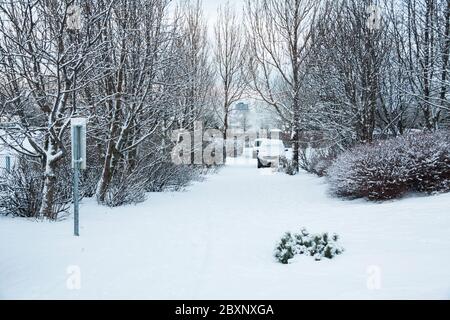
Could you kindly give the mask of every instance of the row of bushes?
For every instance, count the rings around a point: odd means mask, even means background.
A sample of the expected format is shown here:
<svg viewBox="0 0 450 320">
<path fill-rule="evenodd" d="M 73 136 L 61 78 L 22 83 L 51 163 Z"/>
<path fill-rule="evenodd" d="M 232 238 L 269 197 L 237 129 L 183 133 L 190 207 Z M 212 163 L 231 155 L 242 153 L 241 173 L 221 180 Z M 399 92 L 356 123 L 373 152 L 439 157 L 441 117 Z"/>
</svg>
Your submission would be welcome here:
<svg viewBox="0 0 450 320">
<path fill-rule="evenodd" d="M 126 166 L 115 174 L 105 200 L 106 205 L 113 207 L 141 202 L 145 200 L 147 193 L 152 192 L 175 191 L 181 190 L 191 182 L 200 179 L 209 169 L 201 167 L 185 166 L 177 166 L 168 159 L 162 159 L 149 155 L 138 165 L 136 170 L 127 170 Z M 42 190 L 44 179 L 41 168 L 41 163 L 33 158 L 22 156 L 16 160 L 13 170 L 8 173 L 3 174 L 0 180 L 0 214 L 34 218 L 39 216 L 39 211 L 42 199 Z M 52 208 L 58 218 L 64 218 L 69 212 L 72 200 L 73 192 L 72 188 L 73 176 L 70 164 L 67 160 L 58 168 L 56 174 L 59 178 L 55 190 L 56 198 Z M 83 171 L 80 178 L 80 192 L 81 198 L 89 198 L 95 195 L 97 185 L 101 172 L 101 166 L 89 166 L 87 170 Z"/>
<path fill-rule="evenodd" d="M 329 180 L 332 193 L 340 197 L 353 198 L 366 198 L 370 200 L 387 200 L 397 198 L 409 192 L 432 193 L 450 191 L 450 134 L 446 132 L 437 132 L 435 133 L 415 133 L 383 141 L 378 141 L 374 143 L 361 145 L 340 154 L 326 171 Z"/>
<path fill-rule="evenodd" d="M 337 150 L 330 147 L 322 148 L 314 148 L 308 147 L 301 150 L 299 157 L 300 157 L 299 162 L 300 167 L 304 170 L 322 177 L 327 175 L 327 170 L 332 164 L 337 155 Z"/>
<path fill-rule="evenodd" d="M 41 168 L 41 163 L 34 158 L 22 156 L 16 159 L 13 169 L 9 172 L 4 172 L 1 177 L 0 204 L 0 214 L 22 217 L 38 217 L 42 199 L 42 190 L 44 179 Z M 69 166 L 60 166 L 56 173 L 61 178 L 57 180 L 56 188 L 55 192 L 56 198 L 53 204 L 53 211 L 57 215 L 68 211 L 72 197 L 72 175 Z M 84 196 L 83 191 L 80 195 Z"/>
</svg>

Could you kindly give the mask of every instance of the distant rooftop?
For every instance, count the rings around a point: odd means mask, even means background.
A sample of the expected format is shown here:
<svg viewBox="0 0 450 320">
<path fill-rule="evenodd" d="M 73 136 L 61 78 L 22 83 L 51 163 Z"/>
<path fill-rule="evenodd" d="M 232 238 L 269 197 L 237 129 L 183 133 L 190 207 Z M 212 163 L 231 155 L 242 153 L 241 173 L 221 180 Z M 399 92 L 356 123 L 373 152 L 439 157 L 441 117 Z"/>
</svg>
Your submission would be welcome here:
<svg viewBox="0 0 450 320">
<path fill-rule="evenodd" d="M 245 103 L 239 102 L 241 103 L 236 104 L 235 109 L 237 111 L 249 111 L 249 105 Z"/>
</svg>

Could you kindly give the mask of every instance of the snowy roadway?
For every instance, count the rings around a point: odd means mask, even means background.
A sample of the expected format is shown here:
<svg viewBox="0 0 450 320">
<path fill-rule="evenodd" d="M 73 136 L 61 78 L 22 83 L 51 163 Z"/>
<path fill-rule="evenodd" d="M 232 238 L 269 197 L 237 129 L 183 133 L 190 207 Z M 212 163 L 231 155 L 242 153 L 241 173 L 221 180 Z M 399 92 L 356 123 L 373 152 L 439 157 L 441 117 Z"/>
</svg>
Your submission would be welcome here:
<svg viewBox="0 0 450 320">
<path fill-rule="evenodd" d="M 271 174 L 270 169 L 258 170 L 252 160 L 240 159 L 201 183 L 196 183 L 184 192 L 151 195 L 147 202 L 136 206 L 114 209 L 99 207 L 91 200 L 85 200 L 81 212 L 81 238 L 71 237 L 72 220 L 54 223 L 0 217 L 0 298 L 45 298 L 206 299 L 271 299 L 354 298 L 359 299 L 376 298 L 439 298 L 450 299 L 450 194 L 423 198 L 413 197 L 399 201 L 381 204 L 333 199 L 326 194 L 326 181 L 304 173 L 294 177 L 281 174 Z M 315 262 L 312 258 L 301 257 L 288 266 L 275 263 L 272 255 L 275 243 L 287 230 L 296 231 L 305 226 L 311 232 L 337 232 L 347 252 L 333 260 Z"/>
</svg>

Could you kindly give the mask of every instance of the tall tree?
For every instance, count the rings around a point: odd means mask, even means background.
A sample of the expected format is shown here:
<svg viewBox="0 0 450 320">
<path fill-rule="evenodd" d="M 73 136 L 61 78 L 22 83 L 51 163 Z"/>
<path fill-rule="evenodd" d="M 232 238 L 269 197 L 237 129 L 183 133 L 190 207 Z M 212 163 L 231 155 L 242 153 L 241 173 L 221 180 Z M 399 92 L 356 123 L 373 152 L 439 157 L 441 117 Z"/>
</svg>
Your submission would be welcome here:
<svg viewBox="0 0 450 320">
<path fill-rule="evenodd" d="M 229 128 L 229 120 L 233 104 L 239 101 L 243 96 L 248 80 L 248 74 L 246 66 L 246 58 L 247 53 L 242 25 L 238 22 L 238 17 L 235 11 L 228 2 L 223 6 L 219 6 L 217 14 L 217 21 L 214 29 L 215 33 L 215 61 L 219 76 L 218 92 L 220 99 L 220 107 L 218 113 L 221 117 L 224 144 L 223 151 L 223 158 L 226 162 L 226 150 L 227 132 Z"/>
<path fill-rule="evenodd" d="M 389 52 L 389 40 L 387 36 L 386 25 L 380 14 L 378 1 L 347 0 L 330 3 L 329 10 L 326 15 L 322 15 L 315 31 L 314 55 L 310 61 L 312 76 L 308 77 L 318 86 L 312 86 L 311 90 L 315 93 L 317 103 L 315 112 L 310 113 L 312 122 L 319 123 L 321 129 L 335 135 L 340 142 L 344 145 L 356 142 L 372 142 L 377 123 L 376 115 L 382 102 L 381 95 L 381 84 L 387 64 L 387 56 Z"/>
<path fill-rule="evenodd" d="M 294 154 L 293 164 L 298 172 L 298 166 L 302 114 L 301 97 L 301 91 L 304 84 L 305 74 L 304 70 L 307 59 L 309 57 L 313 31 L 318 13 L 322 6 L 322 2 L 315 0 L 258 0 L 252 1 L 248 0 L 246 6 L 247 24 L 247 34 L 251 59 L 249 63 L 253 89 L 263 101 L 275 108 L 284 121 L 290 124 Z"/>
<path fill-rule="evenodd" d="M 157 130 L 160 124 L 159 118 L 164 110 L 159 106 L 165 97 L 165 93 L 160 91 L 159 81 L 164 69 L 165 62 L 169 63 L 174 57 L 165 55 L 165 50 L 170 46 L 171 34 L 164 23 L 167 16 L 169 0 L 117 0 L 114 5 L 108 26 L 103 31 L 102 35 L 107 47 L 99 63 L 99 72 L 103 72 L 104 76 L 93 104 L 97 106 L 95 120 L 99 139 L 104 142 L 104 149 L 103 168 L 97 190 L 97 199 L 99 203 L 105 203 L 107 193 L 116 172 L 120 175 L 123 170 L 130 172 L 135 169 L 140 146 Z"/>
<path fill-rule="evenodd" d="M 92 60 L 101 50 L 100 30 L 105 26 L 109 16 L 111 1 L 83 1 L 78 7 L 75 0 L 58 1 L 54 0 L 20 1 L 0 1 L 0 72 L 6 81 L 1 83 L 1 91 L 5 98 L 5 114 L 18 120 L 20 124 L 20 135 L 29 141 L 32 150 L 19 148 L 19 152 L 41 160 L 44 179 L 40 212 L 40 216 L 55 219 L 58 212 L 54 205 L 57 197 L 57 168 L 68 154 L 67 135 L 71 117 L 77 114 L 76 101 L 76 94 L 94 81 L 95 75 L 92 71 L 93 67 Z M 18 131 L 11 133 L 9 138 L 16 139 Z M 77 106 L 83 110 L 87 106 Z"/>
<path fill-rule="evenodd" d="M 393 61 L 397 68 L 405 73 L 408 81 L 407 85 L 399 87 L 412 103 L 410 103 L 419 113 L 416 118 L 417 127 L 432 131 L 438 129 L 445 114 L 449 112 L 448 101 L 449 79 L 448 80 L 449 63 L 448 59 L 449 53 L 449 31 L 450 27 L 449 16 L 449 2 L 445 0 L 404 0 L 400 2 L 392 1 L 388 9 L 391 28 L 398 59 Z"/>
</svg>

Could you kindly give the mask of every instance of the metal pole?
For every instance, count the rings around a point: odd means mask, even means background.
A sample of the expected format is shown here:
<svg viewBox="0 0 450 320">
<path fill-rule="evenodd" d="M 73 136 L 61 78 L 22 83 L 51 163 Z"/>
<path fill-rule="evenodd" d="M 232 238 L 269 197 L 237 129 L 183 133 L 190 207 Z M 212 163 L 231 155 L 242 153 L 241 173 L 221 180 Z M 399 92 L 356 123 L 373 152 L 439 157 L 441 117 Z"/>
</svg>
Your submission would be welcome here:
<svg viewBox="0 0 450 320">
<path fill-rule="evenodd" d="M 10 173 L 11 169 L 11 157 L 8 155 L 6 155 L 6 169 L 7 173 Z"/>
<path fill-rule="evenodd" d="M 82 126 L 75 126 L 74 130 L 75 130 L 74 134 L 75 136 L 73 140 L 74 146 L 74 187 L 74 235 L 79 237 L 79 176 L 81 160 L 81 138 Z M 77 86 L 76 81 L 77 70 L 74 68 L 73 95 L 73 112 L 75 115 L 77 110 L 76 105 L 76 90 Z M 77 50 L 79 45 L 78 31 L 80 30 L 80 21 L 74 21 L 75 24 L 72 26 L 75 32 L 75 39 Z M 78 19 L 80 14 L 80 8 L 77 1 L 73 5 L 73 10 L 72 14 L 75 15 L 74 19 Z"/>
<path fill-rule="evenodd" d="M 73 129 L 75 129 L 74 148 L 75 154 L 73 155 L 74 159 L 74 195 L 73 193 L 74 201 L 74 235 L 79 237 L 79 174 L 80 166 L 81 158 L 80 160 L 81 154 L 81 136 L 82 126 L 77 126 Z"/>
</svg>

